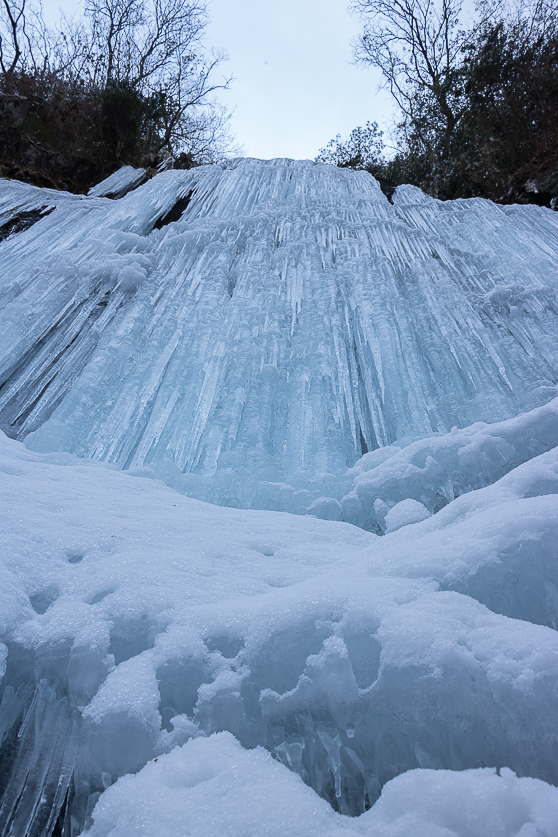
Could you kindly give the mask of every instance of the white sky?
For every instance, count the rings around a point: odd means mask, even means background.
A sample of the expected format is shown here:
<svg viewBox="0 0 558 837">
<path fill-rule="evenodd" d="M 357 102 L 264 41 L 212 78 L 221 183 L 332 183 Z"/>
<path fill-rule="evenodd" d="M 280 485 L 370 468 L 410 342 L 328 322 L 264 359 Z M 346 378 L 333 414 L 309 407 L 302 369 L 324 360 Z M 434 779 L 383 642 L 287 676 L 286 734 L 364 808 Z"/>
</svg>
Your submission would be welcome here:
<svg viewBox="0 0 558 837">
<path fill-rule="evenodd" d="M 224 66 L 237 79 L 222 99 L 234 111 L 231 128 L 248 155 L 265 158 L 278 157 L 313 158 L 338 132 L 345 136 L 354 128 L 371 120 L 386 128 L 391 121 L 391 103 L 387 92 L 377 93 L 379 73 L 371 68 L 357 68 L 351 64 L 352 53 L 349 41 L 359 33 L 359 21 L 347 12 L 347 0 L 211 0 L 209 8 L 212 20 L 207 32 L 209 44 L 225 48 L 230 59 Z"/>
<path fill-rule="evenodd" d="M 229 90 L 219 96 L 229 110 L 234 110 L 231 123 L 232 131 L 248 156 L 267 158 L 278 157 L 313 158 L 338 132 L 345 138 L 355 126 L 376 120 L 385 131 L 392 121 L 391 101 L 387 92 L 377 93 L 379 74 L 375 69 L 353 67 L 350 40 L 359 33 L 359 20 L 347 12 L 347 0 L 209 0 L 208 5 L 212 20 L 207 30 L 206 46 L 222 47 L 230 57 L 217 74 L 233 75 L 235 79 Z M 52 21 L 61 5 L 70 13 L 78 10 L 81 4 L 64 0 L 44 0 L 45 12 Z"/>
</svg>

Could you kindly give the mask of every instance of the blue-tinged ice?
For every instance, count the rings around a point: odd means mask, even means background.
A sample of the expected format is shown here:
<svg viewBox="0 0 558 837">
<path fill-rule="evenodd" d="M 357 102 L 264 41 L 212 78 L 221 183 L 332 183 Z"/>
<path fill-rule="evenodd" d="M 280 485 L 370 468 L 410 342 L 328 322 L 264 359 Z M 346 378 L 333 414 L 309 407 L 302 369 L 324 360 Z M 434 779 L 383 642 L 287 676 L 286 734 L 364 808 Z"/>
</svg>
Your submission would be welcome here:
<svg viewBox="0 0 558 837">
<path fill-rule="evenodd" d="M 164 837 L 262 834 L 345 837 L 558 837 L 558 560 L 558 214 L 539 207 L 499 207 L 483 200 L 437 202 L 410 186 L 399 187 L 390 204 L 372 176 L 308 162 L 236 160 L 217 166 L 161 173 L 139 186 L 147 172 L 122 170 L 86 197 L 0 180 L 0 301 L 0 676 L 0 837 Z"/>
<path fill-rule="evenodd" d="M 305 512 L 322 497 L 340 502 L 351 486 L 342 479 L 363 453 L 481 421 L 503 420 L 551 399 L 558 379 L 557 216 L 536 206 L 502 208 L 481 200 L 440 203 L 411 187 L 399 187 L 391 206 L 372 176 L 308 162 L 239 160 L 218 166 L 162 173 L 120 199 L 58 197 L 56 212 L 2 244 L 4 327 L 0 340 L 0 420 L 6 432 L 38 451 L 64 450 L 126 468 L 147 468 L 186 494 L 226 505 Z M 19 206 L 48 202 L 41 190 L 19 186 Z M 124 170 L 113 176 L 123 188 L 142 172 Z"/>
<path fill-rule="evenodd" d="M 88 195 L 94 197 L 108 197 L 116 199 L 123 197 L 126 193 L 138 187 L 146 178 L 147 170 L 143 168 L 137 168 L 127 165 L 118 170 L 90 189 Z"/>
</svg>

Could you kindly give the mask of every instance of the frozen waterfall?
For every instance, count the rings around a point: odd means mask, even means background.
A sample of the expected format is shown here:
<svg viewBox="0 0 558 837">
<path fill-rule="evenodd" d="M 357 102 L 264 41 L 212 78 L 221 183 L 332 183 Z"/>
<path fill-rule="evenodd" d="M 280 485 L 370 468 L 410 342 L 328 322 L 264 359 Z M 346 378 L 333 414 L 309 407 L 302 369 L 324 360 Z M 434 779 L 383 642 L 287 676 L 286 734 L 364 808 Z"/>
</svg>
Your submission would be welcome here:
<svg viewBox="0 0 558 837">
<path fill-rule="evenodd" d="M 312 513 L 353 521 L 349 506 L 342 512 L 338 502 L 354 488 L 346 470 L 369 451 L 478 422 L 508 418 L 551 399 L 558 379 L 558 323 L 557 286 L 558 215 L 537 207 L 499 207 L 480 200 L 440 203 L 411 187 L 400 187 L 391 206 L 372 176 L 308 162 L 239 160 L 226 165 L 163 173 L 119 200 L 65 196 L 14 183 L 4 185 L 3 216 L 55 203 L 57 209 L 24 233 L 9 237 L 2 247 L 3 328 L 0 337 L 0 427 L 38 452 L 62 450 L 129 469 L 146 468 L 187 495 L 234 507 L 304 512 L 319 500 Z"/>
<path fill-rule="evenodd" d="M 305 161 L 239 159 L 224 164 L 156 174 L 126 168 L 81 197 L 0 179 L 0 837 L 248 837 L 558 837 L 558 214 L 535 206 L 499 207 L 479 199 L 441 203 L 406 185 L 389 202 L 372 176 Z"/>
</svg>

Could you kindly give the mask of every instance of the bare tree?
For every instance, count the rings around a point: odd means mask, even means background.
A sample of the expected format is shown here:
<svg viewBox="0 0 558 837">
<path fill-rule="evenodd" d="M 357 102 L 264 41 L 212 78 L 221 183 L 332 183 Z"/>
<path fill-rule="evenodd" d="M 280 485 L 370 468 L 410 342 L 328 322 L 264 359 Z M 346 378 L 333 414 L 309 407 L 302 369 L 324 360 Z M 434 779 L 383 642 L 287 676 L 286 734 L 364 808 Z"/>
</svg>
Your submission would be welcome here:
<svg viewBox="0 0 558 837">
<path fill-rule="evenodd" d="M 138 87 L 160 82 L 170 76 L 179 74 L 181 63 L 199 51 L 201 37 L 207 23 L 207 11 L 204 3 L 195 0 L 92 0 L 87 0 L 85 11 L 86 33 L 89 43 L 90 72 L 94 73 L 94 80 L 102 86 L 116 82 Z"/>
<path fill-rule="evenodd" d="M 172 154 L 184 152 L 207 162 L 232 146 L 228 130 L 229 117 L 224 108 L 213 101 L 213 93 L 229 86 L 231 78 L 218 76 L 218 67 L 226 56 L 220 51 L 206 51 L 202 41 L 208 18 L 206 0 L 87 0 L 83 18 L 63 18 L 55 29 L 46 29 L 40 8 L 31 5 L 41 0 L 0 0 L 0 87 L 11 95 L 21 89 L 26 96 L 30 88 L 23 78 L 30 75 L 43 78 L 43 87 L 83 89 L 91 96 L 98 95 L 111 111 L 112 125 L 117 121 L 119 101 L 138 127 L 148 131 L 150 154 L 165 148 Z M 113 143 L 118 159 L 122 151 L 124 138 L 121 131 Z M 133 127 L 124 125 L 124 119 L 119 126 L 129 133 Z"/>
<path fill-rule="evenodd" d="M 363 32 L 354 45 L 355 55 L 360 62 L 377 66 L 382 72 L 385 82 L 404 117 L 403 126 L 418 134 L 423 145 L 434 157 L 447 147 L 450 137 L 466 109 L 461 80 L 461 70 L 464 44 L 483 24 L 487 16 L 493 14 L 499 0 L 485 4 L 484 12 L 468 32 L 464 32 L 461 23 L 462 0 L 355 0 L 351 8 L 362 17 L 364 24 Z M 430 131 L 434 124 L 436 131 Z"/>
<path fill-rule="evenodd" d="M 207 52 L 202 47 L 202 37 L 208 21 L 206 4 L 201 0 L 87 0 L 84 20 L 65 20 L 57 63 L 70 73 L 101 89 L 118 88 L 132 90 L 146 99 L 156 96 L 158 103 L 158 118 L 161 126 L 160 146 L 173 150 L 194 147 L 226 144 L 228 118 L 223 108 L 212 102 L 211 96 L 216 90 L 229 88 L 230 77 L 215 78 L 216 69 L 226 57 L 222 51 Z"/>
<path fill-rule="evenodd" d="M 364 28 L 354 47 L 358 61 L 379 67 L 402 115 L 398 134 L 399 154 L 386 164 L 396 182 L 412 181 L 437 197 L 484 196 L 503 201 L 526 197 L 532 183 L 541 200 L 556 195 L 556 98 L 558 42 L 558 0 L 478 0 L 466 29 L 461 0 L 353 0 L 352 9 L 362 16 Z"/>
<path fill-rule="evenodd" d="M 7 0 L 2 0 L 2 4 L 0 7 L 2 11 L 2 29 L 0 32 L 0 68 L 3 73 L 12 73 L 17 65 L 21 56 L 21 40 L 23 27 L 25 7 L 25 0 L 22 0 L 19 6 L 11 3 Z"/>
<path fill-rule="evenodd" d="M 208 20 L 205 0 L 88 0 L 83 18 L 63 18 L 53 30 L 45 26 L 38 0 L 0 0 L 0 174 L 81 192 L 123 164 L 152 167 L 166 160 L 172 165 L 190 165 L 213 162 L 236 150 L 228 131 L 229 117 L 224 107 L 214 101 L 213 93 L 229 85 L 230 79 L 217 77 L 224 54 L 205 50 L 202 37 Z"/>
<path fill-rule="evenodd" d="M 0 71 L 3 75 L 12 74 L 18 69 L 35 70 L 45 66 L 49 51 L 48 44 L 48 31 L 43 19 L 40 7 L 35 6 L 28 0 L 0 0 Z"/>
</svg>

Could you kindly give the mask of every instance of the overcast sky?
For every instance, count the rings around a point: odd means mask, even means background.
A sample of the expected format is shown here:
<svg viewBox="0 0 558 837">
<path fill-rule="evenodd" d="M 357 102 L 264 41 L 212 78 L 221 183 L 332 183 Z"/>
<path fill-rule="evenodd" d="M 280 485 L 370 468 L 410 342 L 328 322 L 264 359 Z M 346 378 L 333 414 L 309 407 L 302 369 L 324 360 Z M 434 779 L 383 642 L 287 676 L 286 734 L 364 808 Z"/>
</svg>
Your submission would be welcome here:
<svg viewBox="0 0 558 837">
<path fill-rule="evenodd" d="M 353 128 L 370 120 L 387 127 L 393 118 L 388 93 L 377 93 L 379 74 L 371 68 L 358 68 L 352 65 L 351 39 L 359 32 L 359 20 L 347 12 L 347 0 L 209 0 L 208 7 L 212 20 L 207 30 L 206 45 L 223 48 L 230 57 L 217 73 L 235 76 L 235 80 L 221 98 L 229 110 L 233 110 L 232 131 L 247 155 L 264 158 L 281 157 L 312 158 L 338 133 L 346 137 Z M 72 13 L 82 6 L 69 0 L 44 0 L 45 11 L 52 20 L 60 6 Z"/>
<path fill-rule="evenodd" d="M 359 21 L 347 12 L 347 0 L 211 0 L 209 8 L 213 20 L 207 31 L 208 43 L 225 48 L 230 59 L 224 66 L 236 79 L 223 99 L 235 111 L 232 120 L 233 131 L 249 156 L 268 158 L 282 156 L 312 159 L 325 144 L 338 133 L 346 136 L 353 128 L 370 120 L 388 124 L 391 120 L 391 103 L 386 92 L 377 93 L 379 74 L 371 68 L 358 68 L 353 65 L 350 41 L 359 32 Z"/>
</svg>

